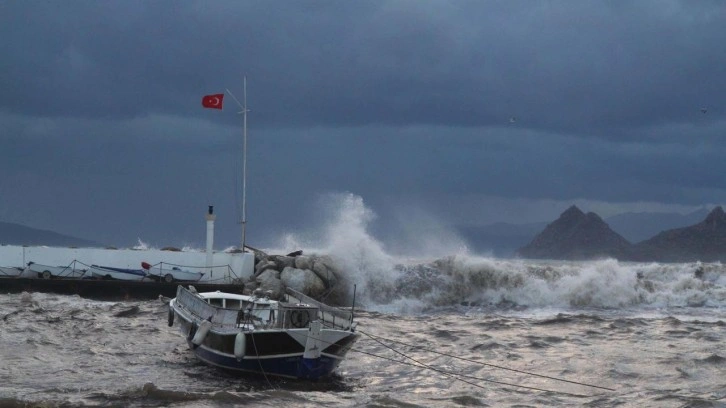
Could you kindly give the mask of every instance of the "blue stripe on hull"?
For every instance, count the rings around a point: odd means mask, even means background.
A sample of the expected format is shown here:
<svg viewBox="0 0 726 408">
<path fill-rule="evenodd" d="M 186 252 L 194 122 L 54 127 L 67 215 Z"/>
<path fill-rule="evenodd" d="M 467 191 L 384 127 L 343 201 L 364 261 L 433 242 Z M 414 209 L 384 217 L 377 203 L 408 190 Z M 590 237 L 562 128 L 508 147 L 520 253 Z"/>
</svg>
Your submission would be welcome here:
<svg viewBox="0 0 726 408">
<path fill-rule="evenodd" d="M 202 346 L 195 348 L 190 341 L 188 344 L 198 358 L 209 364 L 230 370 L 251 373 L 262 374 L 286 377 L 313 380 L 329 376 L 337 367 L 341 360 L 325 356 L 315 359 L 305 359 L 300 355 L 275 358 L 251 359 L 243 359 L 239 362 L 236 358 L 218 354 Z"/>
</svg>

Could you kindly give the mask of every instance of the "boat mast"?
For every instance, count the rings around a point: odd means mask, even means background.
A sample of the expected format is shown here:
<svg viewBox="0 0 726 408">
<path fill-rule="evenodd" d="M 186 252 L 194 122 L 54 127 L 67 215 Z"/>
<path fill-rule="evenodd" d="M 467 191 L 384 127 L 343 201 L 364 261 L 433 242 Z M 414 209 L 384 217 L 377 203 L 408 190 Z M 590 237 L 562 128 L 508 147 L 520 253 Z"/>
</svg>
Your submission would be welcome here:
<svg viewBox="0 0 726 408">
<path fill-rule="evenodd" d="M 243 109 L 243 180 L 242 203 L 241 226 L 241 248 L 244 253 L 246 250 L 246 185 L 247 161 L 247 114 L 248 110 L 247 108 L 246 85 L 246 76 L 243 77 L 243 100 L 244 104 Z"/>
<path fill-rule="evenodd" d="M 249 111 L 247 108 L 246 85 L 246 75 L 243 78 L 243 100 L 244 104 L 241 104 L 229 89 L 225 89 L 235 101 L 241 109 L 241 111 L 237 113 L 243 115 L 243 162 L 242 187 L 242 197 L 241 222 L 241 250 L 246 252 L 246 184 L 247 162 L 247 112 Z"/>
</svg>

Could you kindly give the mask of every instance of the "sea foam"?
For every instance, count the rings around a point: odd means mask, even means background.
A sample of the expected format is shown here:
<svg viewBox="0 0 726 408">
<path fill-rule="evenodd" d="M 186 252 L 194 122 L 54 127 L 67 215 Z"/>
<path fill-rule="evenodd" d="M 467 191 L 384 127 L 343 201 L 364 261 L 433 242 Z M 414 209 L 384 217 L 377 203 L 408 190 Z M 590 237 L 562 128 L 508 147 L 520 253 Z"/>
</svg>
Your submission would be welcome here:
<svg viewBox="0 0 726 408">
<path fill-rule="evenodd" d="M 517 259 L 501 259 L 469 253 L 461 238 L 448 235 L 406 236 L 420 241 L 424 244 L 406 243 L 397 247 L 449 249 L 449 255 L 437 252 L 394 255 L 369 232 L 370 223 L 376 218 L 375 213 L 365 205 L 362 198 L 353 194 L 335 194 L 327 197 L 328 222 L 315 234 L 286 234 L 280 242 L 281 252 L 304 248 L 306 253 L 327 255 L 333 258 L 344 275 L 340 278 L 344 284 L 357 287 L 357 300 L 367 308 L 380 311 L 415 312 L 433 308 L 466 305 L 482 305 L 491 307 L 558 308 L 572 309 L 591 308 L 620 309 L 626 308 L 703 307 L 726 308 L 726 269 L 720 264 L 684 263 L 676 264 L 620 262 L 613 259 L 577 262 L 565 261 L 544 261 Z"/>
</svg>

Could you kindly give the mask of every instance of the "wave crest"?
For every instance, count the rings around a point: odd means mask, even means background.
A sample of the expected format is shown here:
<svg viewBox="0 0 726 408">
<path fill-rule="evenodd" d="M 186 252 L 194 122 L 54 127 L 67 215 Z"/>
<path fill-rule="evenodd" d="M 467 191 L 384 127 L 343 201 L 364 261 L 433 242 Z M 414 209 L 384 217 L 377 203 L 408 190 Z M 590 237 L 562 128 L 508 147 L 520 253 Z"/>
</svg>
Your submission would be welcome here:
<svg viewBox="0 0 726 408">
<path fill-rule="evenodd" d="M 312 252 L 322 253 L 333 258 L 343 274 L 340 278 L 344 285 L 357 285 L 358 301 L 371 310 L 404 312 L 419 311 L 429 308 L 462 305 L 482 305 L 500 307 L 625 308 L 643 305 L 662 307 L 675 306 L 726 307 L 726 274 L 721 264 L 684 263 L 674 264 L 618 262 L 612 259 L 582 262 L 500 259 L 469 254 L 457 242 L 455 254 L 430 258 L 420 253 L 413 257 L 394 256 L 387 252 L 384 244 L 368 233 L 368 226 L 377 216 L 365 206 L 362 198 L 353 194 L 336 194 L 327 197 L 326 202 L 329 219 Z M 427 249 L 436 238 L 442 239 L 439 248 L 450 248 L 450 236 L 426 236 L 418 237 Z M 283 245 L 301 242 L 292 235 L 288 234 Z"/>
</svg>

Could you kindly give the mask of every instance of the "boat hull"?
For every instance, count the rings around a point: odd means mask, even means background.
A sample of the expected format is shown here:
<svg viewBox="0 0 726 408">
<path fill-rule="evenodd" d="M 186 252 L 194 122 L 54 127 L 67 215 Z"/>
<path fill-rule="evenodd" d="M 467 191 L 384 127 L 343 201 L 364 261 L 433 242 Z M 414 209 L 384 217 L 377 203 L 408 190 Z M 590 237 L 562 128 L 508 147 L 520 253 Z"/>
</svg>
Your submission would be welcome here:
<svg viewBox="0 0 726 408">
<path fill-rule="evenodd" d="M 157 271 L 150 271 L 148 275 L 168 283 L 175 282 L 194 282 L 198 281 L 203 277 L 203 273 L 187 271 L 165 270 L 160 271 L 156 270 Z"/>
<path fill-rule="evenodd" d="M 233 350 L 236 334 L 209 332 L 203 343 L 197 346 L 192 341 L 199 324 L 188 320 L 184 315 L 175 312 L 175 318 L 179 323 L 181 333 L 185 336 L 189 347 L 198 359 L 210 365 L 242 374 L 268 375 L 289 378 L 315 380 L 330 376 L 342 361 L 359 336 L 355 333 L 349 332 L 338 333 L 334 338 L 338 341 L 330 340 L 318 358 L 304 358 L 305 346 L 285 331 L 247 333 L 245 357 L 238 359 L 234 356 Z M 306 338 L 308 329 L 299 330 L 299 338 Z"/>
<path fill-rule="evenodd" d="M 103 279 L 130 280 L 142 280 L 146 278 L 146 273 L 141 270 L 127 269 L 93 265 L 87 270 L 94 278 Z"/>
<path fill-rule="evenodd" d="M 196 346 L 188 339 L 188 344 L 198 359 L 208 364 L 240 374 L 261 375 L 261 374 L 279 377 L 299 379 L 316 380 L 330 376 L 340 363 L 341 359 L 324 356 L 313 359 L 305 359 L 302 355 L 274 356 L 263 358 L 253 358 L 247 357 L 238 361 L 235 357 L 221 354 L 204 346 Z"/>
<path fill-rule="evenodd" d="M 148 276 L 153 279 L 169 283 L 176 282 L 195 282 L 200 281 L 204 274 L 203 272 L 183 270 L 178 268 L 162 268 L 158 266 L 155 266 L 148 269 Z"/>
<path fill-rule="evenodd" d="M 44 265 L 30 262 L 26 269 L 28 277 L 35 277 L 43 279 L 77 279 L 87 277 L 86 269 L 75 269 L 75 263 L 68 266 L 56 266 Z"/>
<path fill-rule="evenodd" d="M 23 271 L 23 268 L 15 267 L 0 267 L 0 278 L 5 277 L 16 277 L 20 275 Z"/>
</svg>

